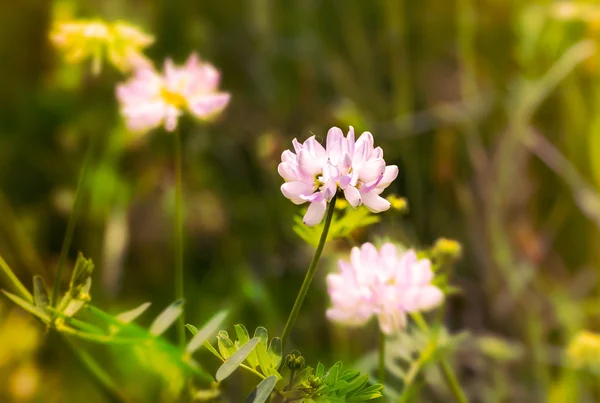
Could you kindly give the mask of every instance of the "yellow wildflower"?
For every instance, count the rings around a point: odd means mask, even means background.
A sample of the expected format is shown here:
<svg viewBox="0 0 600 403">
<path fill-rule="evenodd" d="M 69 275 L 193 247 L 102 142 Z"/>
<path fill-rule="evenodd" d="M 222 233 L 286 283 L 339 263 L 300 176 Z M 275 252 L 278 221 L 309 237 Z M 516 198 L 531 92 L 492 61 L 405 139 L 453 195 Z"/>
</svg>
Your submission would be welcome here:
<svg viewBox="0 0 600 403">
<path fill-rule="evenodd" d="M 100 20 L 70 20 L 56 23 L 50 34 L 50 41 L 63 52 L 68 63 L 75 64 L 88 59 L 92 59 L 92 70 L 95 75 L 99 73 L 104 59 L 124 73 L 147 61 L 141 50 L 155 42 L 153 37 L 140 31 L 136 26 L 123 22 L 117 22 L 111 23 Z"/>
</svg>

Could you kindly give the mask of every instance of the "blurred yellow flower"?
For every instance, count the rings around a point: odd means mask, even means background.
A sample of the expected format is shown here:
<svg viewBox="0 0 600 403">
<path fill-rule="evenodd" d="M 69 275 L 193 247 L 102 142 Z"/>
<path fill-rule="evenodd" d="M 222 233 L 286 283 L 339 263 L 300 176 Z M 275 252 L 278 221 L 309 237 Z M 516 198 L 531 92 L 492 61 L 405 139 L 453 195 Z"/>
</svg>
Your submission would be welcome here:
<svg viewBox="0 0 600 403">
<path fill-rule="evenodd" d="M 37 349 L 41 341 L 42 337 L 40 329 L 31 318 L 16 311 L 10 312 L 6 318 L 0 325 L 0 368 L 14 361 L 22 360 L 28 357 Z"/>
<path fill-rule="evenodd" d="M 577 368 L 584 369 L 589 369 L 596 370 L 600 369 L 600 334 L 595 333 L 588 331 L 581 331 L 577 333 L 568 346 L 566 354 L 571 364 Z"/>
<path fill-rule="evenodd" d="M 50 33 L 50 40 L 56 47 L 62 51 L 68 63 L 75 64 L 88 59 L 92 59 L 92 70 L 93 74 L 99 74 L 104 59 L 122 72 L 126 72 L 148 63 L 141 50 L 154 43 L 154 37 L 144 33 L 136 27 L 125 22 L 118 22 L 111 23 L 100 20 L 71 20 L 56 23 Z"/>
</svg>

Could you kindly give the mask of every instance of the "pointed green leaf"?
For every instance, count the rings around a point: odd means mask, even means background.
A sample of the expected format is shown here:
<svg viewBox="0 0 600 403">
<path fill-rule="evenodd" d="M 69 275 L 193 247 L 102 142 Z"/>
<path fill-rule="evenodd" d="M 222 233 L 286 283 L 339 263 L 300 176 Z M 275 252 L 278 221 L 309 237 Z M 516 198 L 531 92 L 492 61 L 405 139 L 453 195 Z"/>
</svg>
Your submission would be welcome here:
<svg viewBox="0 0 600 403">
<path fill-rule="evenodd" d="M 256 328 L 254 335 L 255 338 L 259 338 L 261 342 L 265 347 L 265 349 L 267 348 L 268 344 L 268 332 L 266 328 L 261 326 L 260 326 Z"/>
<path fill-rule="evenodd" d="M 122 313 L 116 316 L 119 321 L 123 323 L 131 323 L 145 312 L 149 308 L 151 304 L 150 302 L 146 302 L 131 310 Z"/>
<path fill-rule="evenodd" d="M 216 379 L 219 383 L 224 380 L 236 370 L 260 341 L 259 339 L 255 338 L 248 342 L 244 345 L 227 359 L 221 366 L 217 371 L 216 375 Z"/>
<path fill-rule="evenodd" d="M 38 308 L 32 304 L 21 298 L 13 294 L 3 290 L 1 291 L 11 300 L 25 310 L 30 313 L 47 323 L 49 323 L 50 319 L 49 315 L 42 311 Z"/>
<path fill-rule="evenodd" d="M 268 354 L 267 350 L 266 345 L 262 343 L 262 340 L 258 345 L 255 350 L 261 370 L 263 374 L 268 375 L 268 370 L 272 367 L 271 360 Z"/>
<path fill-rule="evenodd" d="M 217 335 L 217 342 L 219 351 L 224 358 L 227 359 L 233 354 L 237 351 L 236 347 L 229 337 L 228 332 L 222 329 Z"/>
<path fill-rule="evenodd" d="M 315 371 L 315 376 L 318 378 L 323 377 L 325 368 L 323 364 L 319 362 L 317 366 L 316 373 Z"/>
<path fill-rule="evenodd" d="M 225 357 L 224 359 L 221 354 L 216 350 L 208 340 L 206 340 L 203 344 L 205 348 L 209 351 L 214 355 L 223 361 L 225 361 Z"/>
<path fill-rule="evenodd" d="M 34 300 L 35 306 L 39 308 L 41 311 L 46 312 L 49 304 L 49 298 L 46 286 L 44 281 L 42 277 L 36 274 L 33 278 Z"/>
<path fill-rule="evenodd" d="M 257 386 L 246 399 L 244 403 L 263 403 L 267 401 L 275 387 L 277 380 L 276 376 L 269 376 L 260 382 Z"/>
<path fill-rule="evenodd" d="M 200 331 L 195 326 L 190 324 L 186 324 L 185 327 L 189 330 L 192 335 L 193 336 L 194 336 Z"/>
<path fill-rule="evenodd" d="M 249 334 L 246 328 L 243 324 L 236 324 L 234 326 L 237 338 L 238 341 L 240 346 L 244 344 L 250 340 Z"/>
<path fill-rule="evenodd" d="M 183 309 L 184 300 L 181 299 L 174 302 L 161 313 L 153 322 L 150 327 L 149 331 L 151 335 L 158 336 L 160 335 L 169 328 L 182 313 Z"/>
<path fill-rule="evenodd" d="M 278 368 L 281 362 L 282 358 L 282 341 L 280 337 L 276 337 L 271 340 L 269 347 L 268 354 L 273 368 Z"/>
<path fill-rule="evenodd" d="M 187 353 L 192 354 L 210 337 L 218 330 L 222 323 L 228 315 L 228 310 L 223 310 L 214 315 L 194 336 L 187 345 L 186 350 Z"/>
<path fill-rule="evenodd" d="M 238 345 L 242 345 L 246 343 L 250 339 L 249 334 L 246 328 L 243 324 L 238 324 L 234 326 L 238 340 Z M 256 369 L 258 365 L 258 359 L 255 351 L 254 350 L 247 356 L 247 361 L 249 365 L 252 369 Z"/>
<path fill-rule="evenodd" d="M 366 385 L 369 379 L 369 375 L 363 374 L 365 375 L 360 376 L 350 383 L 344 388 L 340 390 L 340 394 L 344 395 L 351 394 L 358 391 Z"/>
</svg>

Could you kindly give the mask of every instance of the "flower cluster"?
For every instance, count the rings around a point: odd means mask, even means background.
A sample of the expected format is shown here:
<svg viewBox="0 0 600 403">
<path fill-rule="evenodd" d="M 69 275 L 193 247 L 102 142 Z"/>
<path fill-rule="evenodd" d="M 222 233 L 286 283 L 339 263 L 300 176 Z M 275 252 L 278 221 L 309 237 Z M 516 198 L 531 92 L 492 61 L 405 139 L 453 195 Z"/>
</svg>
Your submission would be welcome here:
<svg viewBox="0 0 600 403">
<path fill-rule="evenodd" d="M 53 44 L 64 53 L 66 60 L 70 63 L 78 63 L 88 58 L 92 59 L 92 71 L 97 75 L 100 71 L 103 58 L 123 72 L 129 71 L 140 65 L 149 63 L 141 51 L 153 43 L 155 38 L 142 32 L 133 25 L 123 22 L 108 23 L 100 20 L 74 20 L 55 24 L 50 34 L 50 39 Z"/>
<path fill-rule="evenodd" d="M 121 105 L 121 113 L 125 117 L 128 128 L 135 132 L 144 132 L 164 124 L 166 131 L 173 131 L 177 125 L 178 118 L 186 111 L 199 119 L 209 119 L 223 110 L 229 101 L 230 94 L 218 91 L 220 76 L 219 72 L 210 64 L 202 62 L 196 54 L 192 54 L 183 66 L 176 66 L 170 58 L 165 61 L 164 70 L 162 74 L 156 71 L 150 66 L 142 66 L 137 69 L 131 79 L 117 87 L 117 97 Z"/>
<path fill-rule="evenodd" d="M 364 243 L 361 248 L 356 247 L 352 249 L 350 262 L 339 260 L 340 273 L 327 275 L 328 289 L 333 307 L 326 312 L 330 320 L 351 326 L 362 326 L 373 316 L 377 316 L 381 331 L 388 335 L 405 328 L 407 313 L 428 310 L 440 304 L 443 299 L 443 291 L 431 284 L 433 276 L 429 259 L 418 259 L 413 249 L 400 254 L 395 244 L 385 243 L 379 251 L 370 243 Z"/>
<path fill-rule="evenodd" d="M 303 143 L 293 140 L 294 152 L 287 150 L 283 152 L 278 171 L 286 182 L 281 187 L 282 194 L 296 204 L 311 203 L 304 218 L 304 223 L 311 226 L 321 222 L 325 213 L 327 204 L 340 189 L 350 205 L 356 208 L 362 204 L 372 212 L 379 213 L 390 208 L 390 202 L 379 196 L 398 175 L 398 167 L 394 165 L 386 166 L 381 147 L 375 147 L 372 133 L 364 132 L 356 141 L 353 127 L 350 128 L 346 138 L 338 127 L 333 127 L 328 131 L 325 148 L 312 136 Z"/>
</svg>

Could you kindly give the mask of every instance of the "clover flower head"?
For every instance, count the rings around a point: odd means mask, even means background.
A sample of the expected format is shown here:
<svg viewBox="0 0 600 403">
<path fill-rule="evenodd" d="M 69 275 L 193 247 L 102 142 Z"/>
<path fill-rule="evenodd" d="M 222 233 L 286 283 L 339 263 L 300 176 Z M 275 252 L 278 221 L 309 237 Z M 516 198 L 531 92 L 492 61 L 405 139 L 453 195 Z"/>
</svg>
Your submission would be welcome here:
<svg viewBox="0 0 600 403">
<path fill-rule="evenodd" d="M 327 275 L 328 290 L 333 306 L 327 310 L 327 316 L 330 320 L 349 326 L 362 326 L 373 316 L 377 317 L 381 331 L 389 335 L 401 330 L 406 326 L 408 313 L 429 310 L 439 305 L 443 300 L 443 293 L 439 288 L 431 284 L 433 277 L 430 260 L 426 259 L 418 259 L 416 254 L 412 249 L 401 254 L 395 244 L 387 243 L 378 250 L 370 243 L 365 243 L 360 248 L 356 247 L 352 249 L 350 261 L 339 260 L 339 272 Z"/>
<path fill-rule="evenodd" d="M 142 53 L 142 49 L 146 48 L 154 42 L 154 38 L 129 23 L 117 21 L 113 23 L 100 20 L 72 20 L 57 22 L 50 33 L 50 41 L 63 52 L 68 63 L 75 64 L 87 59 L 92 59 L 92 70 L 95 75 L 99 73 L 104 58 L 122 72 L 127 72 L 142 64 L 149 63 Z"/>
<path fill-rule="evenodd" d="M 200 60 L 197 54 L 192 54 L 182 67 L 175 65 L 171 59 L 167 59 L 164 64 L 164 70 L 161 74 L 149 66 L 141 65 L 135 72 L 131 79 L 117 87 L 117 97 L 120 103 L 121 112 L 125 119 L 129 130 L 136 132 L 144 132 L 163 125 L 167 131 L 172 131 L 176 128 L 179 117 L 186 111 L 198 119 L 207 120 L 215 116 L 225 108 L 231 96 L 227 93 L 217 91 L 220 78 L 219 72 L 211 65 Z"/>
<path fill-rule="evenodd" d="M 296 204 L 311 203 L 304 218 L 304 223 L 311 226 L 321 222 L 325 213 L 327 204 L 339 190 L 352 207 L 363 205 L 372 212 L 377 213 L 390 209 L 390 202 L 379 196 L 398 175 L 398 167 L 394 165 L 387 166 L 383 158 L 383 150 L 379 147 L 375 148 L 372 134 L 366 131 L 355 141 L 354 128 L 350 127 L 347 137 L 337 126 L 328 131 L 325 148 L 312 136 L 303 143 L 293 140 L 294 152 L 287 150 L 282 153 L 282 161 L 278 167 L 278 172 L 286 182 L 281 187 L 282 194 Z"/>
</svg>

